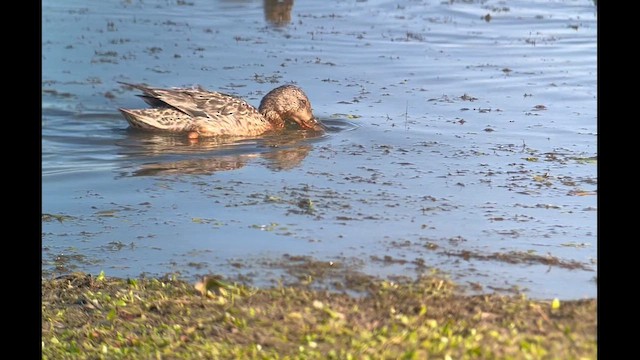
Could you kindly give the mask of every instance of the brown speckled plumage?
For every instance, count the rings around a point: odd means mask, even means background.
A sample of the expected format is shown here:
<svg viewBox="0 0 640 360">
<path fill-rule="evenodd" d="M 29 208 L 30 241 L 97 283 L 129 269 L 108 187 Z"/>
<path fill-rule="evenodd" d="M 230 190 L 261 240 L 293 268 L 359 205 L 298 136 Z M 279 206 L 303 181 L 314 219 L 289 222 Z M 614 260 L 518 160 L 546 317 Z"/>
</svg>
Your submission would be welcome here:
<svg viewBox="0 0 640 360">
<path fill-rule="evenodd" d="M 310 101 L 301 89 L 293 85 L 285 85 L 274 89 L 265 95 L 257 109 L 238 97 L 218 92 L 208 91 L 202 88 L 179 88 L 165 89 L 149 87 L 145 85 L 121 83 L 142 91 L 142 98 L 152 108 L 142 109 L 119 109 L 132 127 L 150 130 L 195 134 L 195 136 L 256 136 L 272 130 L 284 129 L 286 121 L 293 121 L 303 129 L 321 131 L 326 128 L 313 117 Z"/>
</svg>

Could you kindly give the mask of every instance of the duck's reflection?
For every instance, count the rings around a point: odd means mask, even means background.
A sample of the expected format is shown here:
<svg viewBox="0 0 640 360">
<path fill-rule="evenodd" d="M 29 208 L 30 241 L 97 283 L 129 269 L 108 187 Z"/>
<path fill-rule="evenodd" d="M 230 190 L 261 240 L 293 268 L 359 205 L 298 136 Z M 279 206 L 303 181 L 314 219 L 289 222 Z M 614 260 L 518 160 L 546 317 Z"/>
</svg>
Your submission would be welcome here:
<svg viewBox="0 0 640 360">
<path fill-rule="evenodd" d="M 276 171 L 285 170 L 289 170 L 298 166 L 302 163 L 303 159 L 307 156 L 312 148 L 310 145 L 301 145 L 296 147 L 287 149 L 283 149 L 271 152 L 263 153 L 262 157 L 268 160 L 266 166 L 271 169 Z"/>
<path fill-rule="evenodd" d="M 293 0 L 264 0 L 264 9 L 265 19 L 272 25 L 277 27 L 281 27 L 289 25 L 291 21 L 291 11 L 293 7 Z"/>
<path fill-rule="evenodd" d="M 119 153 L 129 158 L 129 169 L 124 176 L 147 176 L 184 174 L 195 175 L 203 175 L 238 169 L 257 159 L 263 159 L 266 167 L 275 171 L 289 170 L 299 166 L 312 149 L 312 145 L 303 141 L 311 136 L 307 131 L 294 131 L 276 136 L 253 139 L 234 139 L 230 138 L 220 139 L 215 138 L 190 140 L 184 137 L 145 133 L 135 131 L 124 141 L 119 144 L 123 150 Z"/>
<path fill-rule="evenodd" d="M 266 166 L 271 169 L 276 171 L 292 169 L 300 165 L 312 148 L 310 145 L 303 145 L 292 148 L 279 150 L 271 152 L 249 154 L 225 155 L 206 158 L 190 159 L 143 164 L 136 170 L 131 173 L 132 176 L 145 176 L 168 175 L 182 174 L 201 175 L 211 174 L 215 172 L 234 170 L 238 169 L 246 165 L 250 160 L 262 157 L 268 160 Z"/>
</svg>

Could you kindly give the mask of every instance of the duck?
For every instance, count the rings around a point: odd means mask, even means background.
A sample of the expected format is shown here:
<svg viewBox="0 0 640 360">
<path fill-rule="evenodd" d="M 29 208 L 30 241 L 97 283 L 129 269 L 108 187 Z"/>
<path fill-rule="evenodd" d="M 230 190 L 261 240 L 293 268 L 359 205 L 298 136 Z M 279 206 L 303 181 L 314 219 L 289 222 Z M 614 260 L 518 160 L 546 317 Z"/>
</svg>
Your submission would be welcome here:
<svg viewBox="0 0 640 360">
<path fill-rule="evenodd" d="M 286 125 L 292 122 L 298 125 L 300 129 L 321 132 L 326 131 L 326 127 L 314 117 L 309 99 L 300 87 L 290 84 L 279 86 L 268 92 L 262 99 L 257 109 L 241 98 L 220 92 L 207 90 L 200 86 L 189 88 L 162 88 L 123 82 L 118 82 L 142 92 L 139 96 L 151 107 L 142 109 L 118 108 L 132 128 L 187 135 L 190 140 L 202 137 L 253 137 L 284 129 Z"/>
</svg>

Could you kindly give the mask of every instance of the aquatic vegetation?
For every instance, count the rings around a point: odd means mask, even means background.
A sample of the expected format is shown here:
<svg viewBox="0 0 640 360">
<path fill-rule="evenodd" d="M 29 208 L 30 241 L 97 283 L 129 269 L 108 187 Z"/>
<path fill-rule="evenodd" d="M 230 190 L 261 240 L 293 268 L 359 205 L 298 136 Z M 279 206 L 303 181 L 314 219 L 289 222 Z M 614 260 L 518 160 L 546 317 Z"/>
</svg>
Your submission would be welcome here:
<svg viewBox="0 0 640 360">
<path fill-rule="evenodd" d="M 97 358 L 130 359 L 164 358 L 185 359 L 241 358 L 256 359 L 304 358 L 309 359 L 420 359 L 426 356 L 445 359 L 504 358 L 518 359 L 557 358 L 594 358 L 597 352 L 596 331 L 596 300 L 554 301 L 529 300 L 523 294 L 510 296 L 491 294 L 470 296 L 459 293 L 454 283 L 435 277 L 423 277 L 414 282 L 400 283 L 376 280 L 369 281 L 366 293 L 360 296 L 283 286 L 266 289 L 256 289 L 226 282 L 218 276 L 206 277 L 197 290 L 192 284 L 169 277 L 148 279 L 122 279 L 77 273 L 54 279 L 42 279 L 42 359 L 74 358 L 81 359 Z"/>
</svg>

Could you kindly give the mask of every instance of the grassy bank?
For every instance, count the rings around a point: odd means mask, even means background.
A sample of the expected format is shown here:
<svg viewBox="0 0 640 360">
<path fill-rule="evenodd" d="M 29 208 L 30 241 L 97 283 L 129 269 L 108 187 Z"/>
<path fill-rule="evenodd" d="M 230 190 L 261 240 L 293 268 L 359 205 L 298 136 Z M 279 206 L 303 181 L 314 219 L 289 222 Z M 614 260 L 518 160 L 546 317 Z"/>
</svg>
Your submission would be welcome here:
<svg viewBox="0 0 640 360">
<path fill-rule="evenodd" d="M 597 354 L 596 323 L 597 303 L 595 299 L 562 302 L 529 300 L 523 295 L 467 295 L 457 292 L 455 284 L 437 278 L 425 277 L 411 283 L 401 284 L 371 280 L 362 296 L 316 290 L 303 286 L 260 289 L 227 284 L 213 277 L 196 287 L 192 284 L 174 279 L 122 279 L 78 273 L 54 279 L 42 279 L 42 359 L 76 358 L 81 359 L 216 359 L 220 358 L 265 359 L 439 359 L 493 358 L 534 359 L 552 358 L 573 359 L 595 359 Z"/>
</svg>

